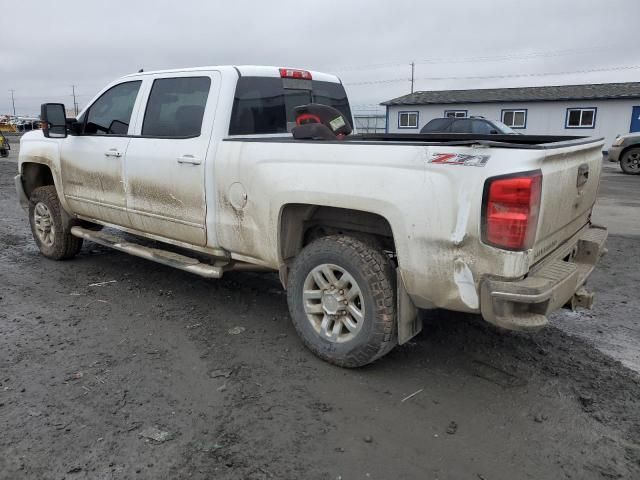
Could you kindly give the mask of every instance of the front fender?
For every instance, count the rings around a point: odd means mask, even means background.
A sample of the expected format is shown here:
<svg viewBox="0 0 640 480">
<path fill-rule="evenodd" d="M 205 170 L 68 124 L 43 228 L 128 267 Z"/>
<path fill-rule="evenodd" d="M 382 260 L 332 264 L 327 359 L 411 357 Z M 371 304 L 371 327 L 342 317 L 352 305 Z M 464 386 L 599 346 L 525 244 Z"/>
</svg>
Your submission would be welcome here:
<svg viewBox="0 0 640 480">
<path fill-rule="evenodd" d="M 61 206 L 67 211 L 71 211 L 64 196 L 63 185 L 60 167 L 60 139 L 45 138 L 40 130 L 27 133 L 21 138 L 18 165 L 20 176 L 24 175 L 24 165 L 32 163 L 47 166 L 51 172 Z M 24 189 L 24 184 L 21 180 L 21 183 L 24 195 L 28 198 Z"/>
</svg>

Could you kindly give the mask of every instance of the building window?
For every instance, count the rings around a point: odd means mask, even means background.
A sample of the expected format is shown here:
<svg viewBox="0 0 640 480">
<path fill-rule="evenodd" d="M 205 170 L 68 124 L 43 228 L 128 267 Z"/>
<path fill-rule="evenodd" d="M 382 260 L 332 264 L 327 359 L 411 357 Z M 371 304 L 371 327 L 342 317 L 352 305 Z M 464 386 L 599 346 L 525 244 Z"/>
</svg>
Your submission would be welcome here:
<svg viewBox="0 0 640 480">
<path fill-rule="evenodd" d="M 398 117 L 398 128 L 413 129 L 418 129 L 418 124 L 419 112 L 415 111 L 399 112 Z"/>
<path fill-rule="evenodd" d="M 447 118 L 466 118 L 469 111 L 465 110 L 445 110 L 444 115 Z"/>
<path fill-rule="evenodd" d="M 507 110 L 502 110 L 502 123 L 510 127 L 515 129 L 522 128 L 526 128 L 527 118 L 527 109 L 515 109 L 513 110 L 509 109 Z"/>
<path fill-rule="evenodd" d="M 595 128 L 597 108 L 567 108 L 565 128 Z"/>
</svg>

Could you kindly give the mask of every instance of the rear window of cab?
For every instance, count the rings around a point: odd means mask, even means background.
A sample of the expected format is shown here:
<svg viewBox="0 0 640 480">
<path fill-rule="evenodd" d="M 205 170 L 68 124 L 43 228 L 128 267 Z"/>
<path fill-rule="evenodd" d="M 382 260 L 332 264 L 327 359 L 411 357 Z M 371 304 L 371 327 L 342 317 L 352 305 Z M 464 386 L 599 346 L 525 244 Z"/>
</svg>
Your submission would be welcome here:
<svg viewBox="0 0 640 480">
<path fill-rule="evenodd" d="M 337 83 L 312 80 L 295 81 L 274 77 L 258 77 L 244 76 L 239 78 L 236 88 L 229 131 L 229 135 L 249 135 L 289 133 L 295 124 L 294 107 L 314 103 L 331 106 L 340 111 L 346 119 L 351 119 L 351 113 L 345 90 L 341 84 Z"/>
</svg>

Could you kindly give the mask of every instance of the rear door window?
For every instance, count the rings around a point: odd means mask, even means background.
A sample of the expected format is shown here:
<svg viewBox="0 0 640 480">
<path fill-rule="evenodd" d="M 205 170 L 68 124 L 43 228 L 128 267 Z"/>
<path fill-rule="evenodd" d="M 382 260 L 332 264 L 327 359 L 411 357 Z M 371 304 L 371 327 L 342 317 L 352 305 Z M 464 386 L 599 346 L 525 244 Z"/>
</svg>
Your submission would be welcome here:
<svg viewBox="0 0 640 480">
<path fill-rule="evenodd" d="M 159 137 L 170 137 L 175 138 L 196 137 L 200 135 L 204 113 L 210 88 L 211 81 L 209 77 L 179 77 L 179 78 L 155 79 L 147 103 L 142 129 L 142 136 Z"/>
<path fill-rule="evenodd" d="M 283 79 L 276 77 L 253 77 L 245 76 L 238 80 L 230 122 L 229 135 L 277 134 L 290 132 L 295 123 L 295 107 L 312 103 L 317 103 L 334 107 L 340 111 L 351 122 L 351 114 L 345 90 L 340 83 L 316 81 L 309 82 L 311 88 L 297 88 L 293 85 L 285 86 Z"/>
</svg>

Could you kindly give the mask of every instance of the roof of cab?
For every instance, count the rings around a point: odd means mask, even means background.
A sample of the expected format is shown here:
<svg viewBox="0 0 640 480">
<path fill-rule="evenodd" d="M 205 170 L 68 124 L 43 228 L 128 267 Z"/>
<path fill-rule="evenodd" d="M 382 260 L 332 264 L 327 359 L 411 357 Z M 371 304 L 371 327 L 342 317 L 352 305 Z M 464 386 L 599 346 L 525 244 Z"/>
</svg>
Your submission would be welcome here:
<svg viewBox="0 0 640 480">
<path fill-rule="evenodd" d="M 239 73 L 244 76 L 275 77 L 280 77 L 280 68 L 288 68 L 296 70 L 305 70 L 300 68 L 290 67 L 261 66 L 251 65 L 240 65 L 236 66 L 230 65 L 224 65 L 220 66 L 209 66 L 185 68 L 172 69 L 152 71 L 145 71 L 131 74 L 124 77 L 135 77 L 145 75 L 152 75 L 172 73 L 202 72 L 215 70 L 225 72 L 230 72 L 234 71 Z M 313 79 L 316 80 L 337 83 L 341 83 L 341 81 L 337 76 L 316 71 L 311 71 L 307 70 L 311 73 Z"/>
</svg>

